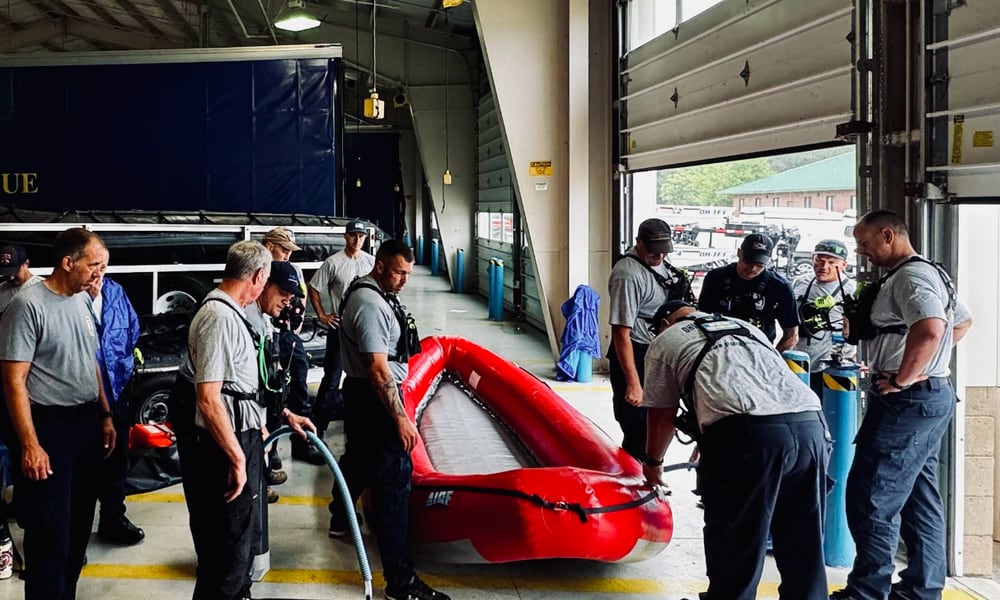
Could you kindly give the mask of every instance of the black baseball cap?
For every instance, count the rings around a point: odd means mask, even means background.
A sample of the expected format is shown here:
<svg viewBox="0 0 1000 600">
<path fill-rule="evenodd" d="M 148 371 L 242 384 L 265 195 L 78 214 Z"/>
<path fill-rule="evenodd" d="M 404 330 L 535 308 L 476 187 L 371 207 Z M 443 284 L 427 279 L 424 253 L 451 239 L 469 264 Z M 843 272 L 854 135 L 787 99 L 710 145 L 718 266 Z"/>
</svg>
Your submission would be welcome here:
<svg viewBox="0 0 1000 600">
<path fill-rule="evenodd" d="M 644 221 L 639 225 L 637 237 L 643 244 L 647 251 L 653 253 L 668 253 L 673 250 L 672 235 L 671 229 L 668 223 L 658 218 L 651 218 Z"/>
<path fill-rule="evenodd" d="M 360 233 L 367 234 L 368 232 L 364 222 L 359 220 L 351 220 L 346 226 L 346 233 Z"/>
<path fill-rule="evenodd" d="M 0 248 L 0 277 L 8 278 L 16 275 L 22 266 L 28 259 L 26 250 L 21 245 L 8 245 Z"/>
<path fill-rule="evenodd" d="M 770 265 L 773 246 L 772 240 L 768 236 L 761 234 L 751 234 L 745 237 L 740 247 L 742 252 L 742 257 L 746 262 L 765 265 L 766 266 Z"/>
<path fill-rule="evenodd" d="M 657 310 L 652 319 L 652 323 L 650 329 L 655 333 L 659 328 L 660 322 L 676 312 L 677 311 L 685 307 L 696 308 L 693 304 L 684 300 L 671 300 L 661 305 Z"/>
<path fill-rule="evenodd" d="M 289 262 L 281 261 L 272 261 L 271 266 L 271 271 L 268 280 L 276 285 L 282 290 L 300 298 L 304 296 L 298 274 L 294 267 Z"/>
</svg>

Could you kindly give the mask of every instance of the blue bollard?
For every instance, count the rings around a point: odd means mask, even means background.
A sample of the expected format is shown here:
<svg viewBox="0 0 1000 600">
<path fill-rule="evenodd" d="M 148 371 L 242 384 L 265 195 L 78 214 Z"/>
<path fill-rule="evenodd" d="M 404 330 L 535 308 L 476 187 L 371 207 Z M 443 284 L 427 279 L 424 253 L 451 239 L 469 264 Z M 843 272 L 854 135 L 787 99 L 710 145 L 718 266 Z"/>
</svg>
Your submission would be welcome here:
<svg viewBox="0 0 1000 600">
<path fill-rule="evenodd" d="M 431 275 L 434 276 L 438 275 L 439 262 L 438 240 L 434 238 L 431 240 L 430 253 L 431 251 L 430 262 L 430 267 Z"/>
<path fill-rule="evenodd" d="M 824 388 L 823 407 L 833 441 L 833 448 L 827 475 L 836 481 L 832 491 L 828 494 L 824 528 L 824 550 L 826 565 L 832 567 L 849 567 L 853 565 L 855 554 L 855 545 L 847 524 L 846 511 L 846 484 L 848 473 L 854 458 L 855 449 L 853 439 L 857 431 L 858 411 L 858 392 L 859 366 L 853 365 L 847 367 L 829 367 L 823 371 Z"/>
<path fill-rule="evenodd" d="M 503 321 L 503 293 L 504 271 L 503 260 L 493 257 L 490 262 L 492 271 L 490 276 L 489 297 L 489 320 Z"/>
<path fill-rule="evenodd" d="M 577 365 L 577 369 L 575 378 L 576 382 L 587 383 L 592 381 L 592 377 L 593 359 L 588 352 L 576 351 Z"/>
<path fill-rule="evenodd" d="M 459 248 L 456 253 L 455 289 L 456 293 L 464 293 L 464 249 Z"/>
<path fill-rule="evenodd" d="M 424 246 L 424 241 L 422 236 L 417 236 L 416 254 L 415 259 L 416 264 L 421 265 L 423 264 Z"/>
<path fill-rule="evenodd" d="M 810 382 L 810 359 L 808 354 L 804 352 L 795 350 L 787 350 L 782 352 L 782 356 L 791 370 L 808 386 Z"/>
</svg>

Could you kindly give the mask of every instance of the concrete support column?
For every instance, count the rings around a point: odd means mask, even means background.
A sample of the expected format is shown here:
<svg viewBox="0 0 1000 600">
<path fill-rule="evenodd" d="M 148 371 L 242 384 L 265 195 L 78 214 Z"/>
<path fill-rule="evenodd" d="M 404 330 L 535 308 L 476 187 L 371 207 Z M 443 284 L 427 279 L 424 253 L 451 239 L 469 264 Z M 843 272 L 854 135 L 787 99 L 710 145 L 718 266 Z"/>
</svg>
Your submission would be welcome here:
<svg viewBox="0 0 1000 600">
<path fill-rule="evenodd" d="M 590 61 L 590 38 L 589 23 L 590 7 L 587 2 L 569 2 L 569 7 L 568 104 L 568 148 L 569 152 L 568 177 L 569 194 L 567 212 L 568 221 L 567 276 L 566 289 L 571 293 L 579 284 L 589 284 L 590 236 L 590 180 L 590 129 L 589 125 L 590 107 L 589 81 Z"/>
<path fill-rule="evenodd" d="M 557 0 L 541 3 L 530 0 L 508 0 L 504 2 L 481 2 L 474 5 L 476 22 L 510 162 L 517 198 L 524 218 L 546 320 L 546 328 L 554 355 L 558 353 L 558 340 L 565 322 L 559 308 L 578 284 L 589 284 L 606 297 L 606 282 L 610 267 L 611 193 L 610 144 L 611 137 L 610 76 L 614 63 L 611 32 L 615 5 L 597 0 Z M 538 162 L 551 164 L 551 173 L 539 173 Z"/>
</svg>

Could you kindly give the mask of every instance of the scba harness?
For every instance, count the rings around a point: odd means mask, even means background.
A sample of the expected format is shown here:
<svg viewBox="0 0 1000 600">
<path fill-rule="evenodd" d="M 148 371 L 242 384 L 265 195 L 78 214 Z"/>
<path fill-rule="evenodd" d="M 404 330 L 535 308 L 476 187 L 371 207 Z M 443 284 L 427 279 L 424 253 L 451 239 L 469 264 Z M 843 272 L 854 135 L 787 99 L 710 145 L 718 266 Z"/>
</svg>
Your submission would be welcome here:
<svg viewBox="0 0 1000 600">
<path fill-rule="evenodd" d="M 682 300 L 694 304 L 696 300 L 691 285 L 692 277 L 689 271 L 676 268 L 668 262 L 664 261 L 663 266 L 673 275 L 673 281 L 669 280 L 661 274 L 657 272 L 640 258 L 632 254 L 626 254 L 619 258 L 628 258 L 634 260 L 647 270 L 666 294 L 668 300 Z M 648 319 L 654 328 L 658 325 Z"/>
<path fill-rule="evenodd" d="M 860 341 L 873 339 L 878 335 L 889 333 L 905 334 L 909 327 L 904 323 L 897 323 L 879 327 L 872 322 L 871 315 L 876 298 L 882 287 L 889 278 L 905 266 L 914 262 L 922 262 L 934 267 L 945 286 L 948 294 L 948 303 L 945 309 L 950 318 L 957 303 L 957 294 L 950 277 L 943 266 L 919 256 L 911 256 L 902 263 L 891 270 L 872 284 L 860 286 L 854 297 L 844 297 L 844 316 L 849 325 L 846 331 L 845 342 L 854 345 Z"/>
<path fill-rule="evenodd" d="M 777 352 L 774 348 L 752 334 L 748 328 L 742 324 L 719 314 L 707 315 L 709 316 L 696 317 L 690 316 L 679 319 L 679 321 L 691 321 L 700 330 L 706 341 L 690 368 L 681 393 L 681 401 L 678 413 L 674 421 L 675 426 L 678 431 L 686 435 L 689 439 L 685 441 L 678 436 L 678 440 L 682 443 L 700 442 L 702 434 L 698 421 L 694 393 L 695 380 L 699 367 L 708 353 L 716 344 L 719 340 L 731 336 L 737 336 L 750 339 L 773 352 Z"/>
<path fill-rule="evenodd" d="M 770 271 L 765 271 L 760 275 L 760 279 L 754 289 L 740 294 L 732 294 L 732 280 L 728 277 L 724 280 L 719 309 L 723 314 L 749 322 L 758 328 L 762 327 L 764 315 L 768 308 L 765 291 L 771 276 Z"/>
<path fill-rule="evenodd" d="M 800 331 L 801 336 L 807 339 L 820 339 L 819 333 L 830 331 L 839 331 L 842 329 L 832 320 L 831 313 L 838 303 L 833 295 L 822 296 L 809 300 L 809 294 L 813 286 L 817 281 L 815 276 L 810 282 L 804 292 L 798 299 L 799 303 Z M 844 292 L 843 281 L 842 278 L 837 292 L 840 296 L 842 303 L 849 297 Z"/>
<path fill-rule="evenodd" d="M 277 343 L 272 339 L 263 337 L 257 333 L 244 315 L 222 298 L 205 298 L 200 305 L 199 309 L 209 302 L 218 302 L 231 309 L 241 320 L 251 337 L 257 357 L 258 392 L 243 392 L 234 390 L 225 383 L 221 391 L 232 399 L 234 423 L 238 433 L 242 420 L 240 401 L 254 401 L 266 409 L 267 421 L 270 427 L 277 424 L 283 411 L 290 374 L 279 364 Z M 194 416 L 196 399 L 195 384 L 178 374 L 170 400 L 175 407 L 171 409 L 172 421 L 178 434 L 187 434 L 194 431 Z"/>
<path fill-rule="evenodd" d="M 349 299 L 353 293 L 359 289 L 365 288 L 375 291 L 389 306 L 397 320 L 401 331 L 395 354 L 389 356 L 388 360 L 396 362 L 407 363 L 410 357 L 421 352 L 420 340 L 415 321 L 411 313 L 407 313 L 395 294 L 384 293 L 379 287 L 366 281 L 356 280 L 347 289 L 339 307 L 339 313 L 342 315 Z"/>
</svg>

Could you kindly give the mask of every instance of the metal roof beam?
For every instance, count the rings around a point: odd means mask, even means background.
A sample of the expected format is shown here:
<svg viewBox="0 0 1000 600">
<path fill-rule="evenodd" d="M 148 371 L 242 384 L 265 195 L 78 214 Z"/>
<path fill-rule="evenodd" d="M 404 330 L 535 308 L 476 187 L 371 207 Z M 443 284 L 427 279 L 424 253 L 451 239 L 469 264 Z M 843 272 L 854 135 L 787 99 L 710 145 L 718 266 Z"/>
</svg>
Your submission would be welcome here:
<svg viewBox="0 0 1000 600">
<path fill-rule="evenodd" d="M 200 39 L 200 36 L 198 32 L 176 6 L 171 0 L 156 0 L 157 5 L 163 10 L 165 14 L 178 23 L 183 30 L 191 45 L 197 46 Z M 196 16 L 200 17 L 200 12 L 195 12 Z"/>
</svg>

